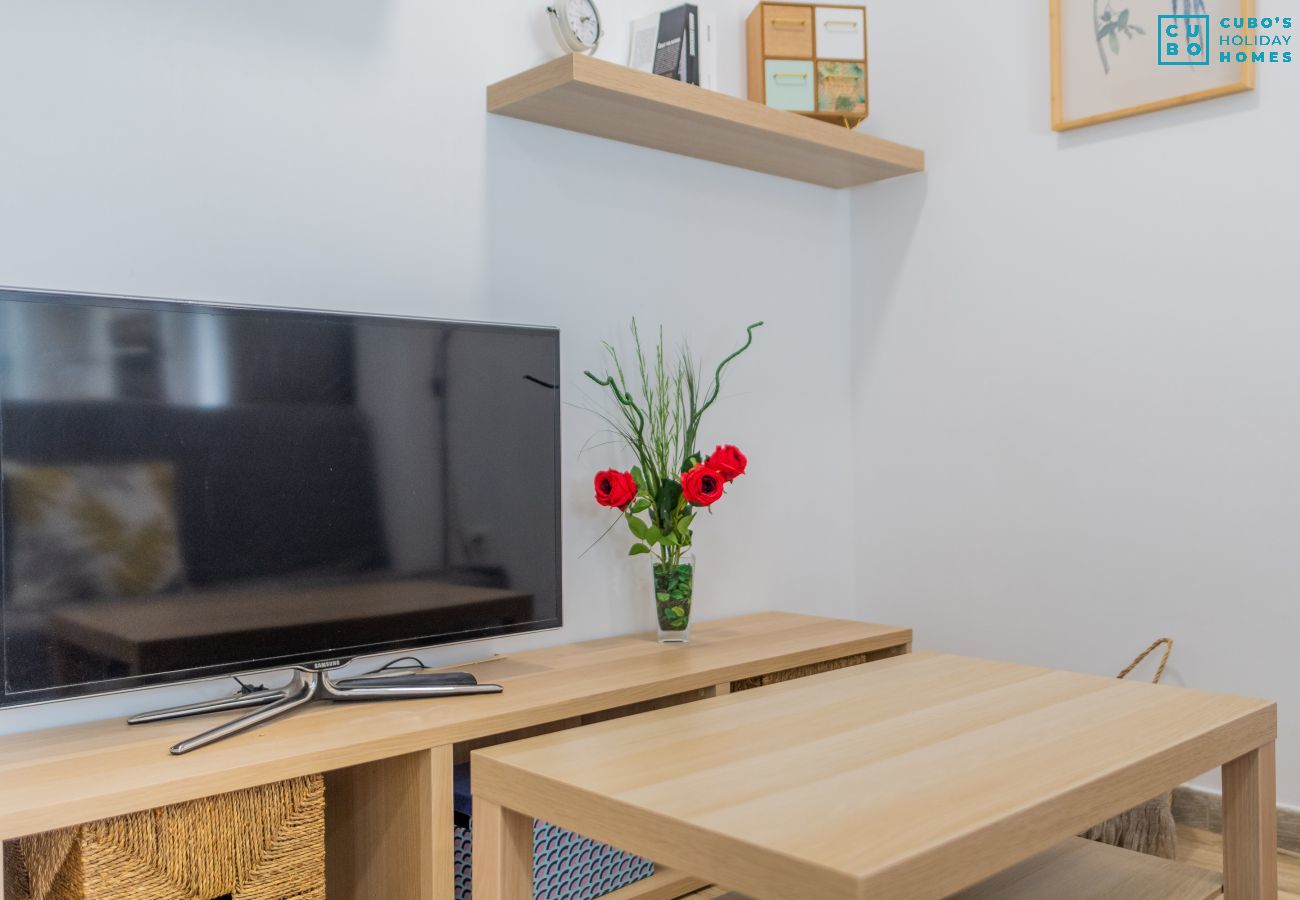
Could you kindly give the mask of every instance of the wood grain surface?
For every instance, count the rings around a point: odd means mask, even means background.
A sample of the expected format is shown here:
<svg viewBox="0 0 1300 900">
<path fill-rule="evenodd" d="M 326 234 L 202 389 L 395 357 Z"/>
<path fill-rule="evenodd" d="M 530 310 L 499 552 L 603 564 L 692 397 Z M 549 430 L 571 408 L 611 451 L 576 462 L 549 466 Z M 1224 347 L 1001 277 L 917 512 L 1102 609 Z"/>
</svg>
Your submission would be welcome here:
<svg viewBox="0 0 1300 900">
<path fill-rule="evenodd" d="M 694 625 L 690 645 L 660 646 L 650 633 L 552 647 L 458 668 L 475 672 L 481 681 L 498 681 L 506 687 L 503 694 L 354 704 L 317 704 L 256 730 L 178 758 L 169 755 L 167 747 L 224 719 L 220 714 L 132 727 L 117 719 L 0 737 L 0 838 L 9 838 L 299 776 L 328 771 L 692 691 L 777 670 L 905 644 L 913 637 L 908 629 L 786 613 L 771 612 Z"/>
<path fill-rule="evenodd" d="M 831 187 L 846 187 L 924 171 L 924 152 L 857 131 L 586 56 L 570 54 L 489 86 L 486 103 L 489 112 Z"/>
<path fill-rule="evenodd" d="M 475 752 L 473 777 L 475 796 L 527 813 L 738 891 L 763 898 L 944 896 L 998 873 L 1139 802 L 1273 741 L 1276 735 L 1276 707 L 1271 702 L 961 657 L 922 652 Z"/>
</svg>

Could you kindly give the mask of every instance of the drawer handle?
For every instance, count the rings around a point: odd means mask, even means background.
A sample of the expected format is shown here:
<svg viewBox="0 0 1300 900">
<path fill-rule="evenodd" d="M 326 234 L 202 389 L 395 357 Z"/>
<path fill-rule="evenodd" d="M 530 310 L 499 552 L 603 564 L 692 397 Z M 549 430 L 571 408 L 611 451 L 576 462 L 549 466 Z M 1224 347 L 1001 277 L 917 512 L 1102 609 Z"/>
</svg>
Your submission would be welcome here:
<svg viewBox="0 0 1300 900">
<path fill-rule="evenodd" d="M 833 26 L 846 26 L 853 31 L 857 30 L 858 24 L 856 20 L 827 20 L 823 23 L 825 27 L 829 28 Z"/>
<path fill-rule="evenodd" d="M 777 72 L 772 75 L 774 81 L 784 78 L 791 79 L 797 79 L 805 81 L 808 77 L 806 73 L 785 73 Z"/>
<path fill-rule="evenodd" d="M 797 28 L 802 28 L 806 23 L 807 19 L 787 18 L 773 18 L 768 21 L 774 27 L 779 27 L 783 24 L 788 25 L 792 25 Z"/>
</svg>

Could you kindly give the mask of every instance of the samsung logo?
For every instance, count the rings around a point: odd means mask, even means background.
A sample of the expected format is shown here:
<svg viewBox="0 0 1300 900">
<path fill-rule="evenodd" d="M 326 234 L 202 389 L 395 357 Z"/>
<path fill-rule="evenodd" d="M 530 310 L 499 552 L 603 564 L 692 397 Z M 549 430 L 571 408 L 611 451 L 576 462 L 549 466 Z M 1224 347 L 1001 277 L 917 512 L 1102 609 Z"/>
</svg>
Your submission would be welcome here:
<svg viewBox="0 0 1300 900">
<path fill-rule="evenodd" d="M 310 663 L 309 667 L 316 670 L 339 667 L 346 661 L 339 659 L 328 660 Z"/>
</svg>

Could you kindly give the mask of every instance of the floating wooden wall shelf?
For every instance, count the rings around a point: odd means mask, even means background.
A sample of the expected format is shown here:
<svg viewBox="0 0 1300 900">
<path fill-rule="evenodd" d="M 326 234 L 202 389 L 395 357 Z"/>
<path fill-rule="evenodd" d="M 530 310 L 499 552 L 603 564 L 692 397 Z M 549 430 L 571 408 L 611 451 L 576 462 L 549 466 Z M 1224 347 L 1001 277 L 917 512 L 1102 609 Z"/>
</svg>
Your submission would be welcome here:
<svg viewBox="0 0 1300 900">
<path fill-rule="evenodd" d="M 923 151 L 865 134 L 590 57 L 573 55 L 549 62 L 487 87 L 487 108 L 489 112 L 822 185 L 839 188 L 868 183 L 924 170 Z"/>
</svg>

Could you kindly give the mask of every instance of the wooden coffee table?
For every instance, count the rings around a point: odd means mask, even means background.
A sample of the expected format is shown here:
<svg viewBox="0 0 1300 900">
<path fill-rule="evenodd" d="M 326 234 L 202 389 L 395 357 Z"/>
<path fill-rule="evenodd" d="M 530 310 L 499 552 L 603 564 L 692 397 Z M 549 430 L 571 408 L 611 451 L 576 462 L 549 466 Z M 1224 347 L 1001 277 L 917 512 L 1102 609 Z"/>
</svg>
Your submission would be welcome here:
<svg viewBox="0 0 1300 900">
<path fill-rule="evenodd" d="M 1069 850 L 1071 835 L 1217 766 L 1223 766 L 1224 884 L 1227 900 L 1276 898 L 1274 747 L 1277 709 L 1272 702 L 947 655 L 918 653 L 477 751 L 473 758 L 475 899 L 531 898 L 533 816 L 753 897 L 798 900 L 945 897 L 1015 867 L 1071 864 L 1079 893 L 1053 893 L 1053 900 L 1083 895 L 1102 880 L 1078 875 L 1094 854 Z M 1155 896 L 1206 898 L 1206 884 L 1177 864 L 1122 852 L 1121 859 L 1174 868 L 1147 874 L 1168 886 Z"/>
</svg>

